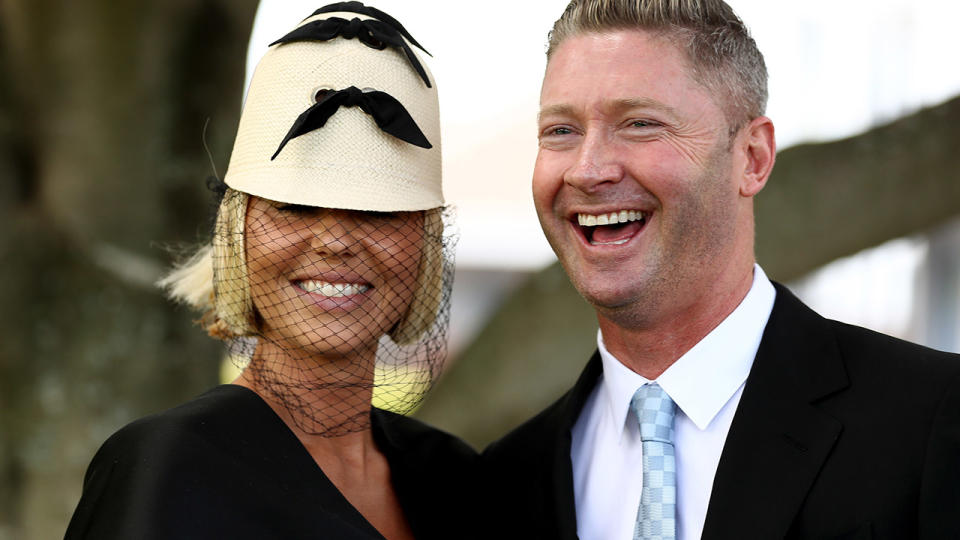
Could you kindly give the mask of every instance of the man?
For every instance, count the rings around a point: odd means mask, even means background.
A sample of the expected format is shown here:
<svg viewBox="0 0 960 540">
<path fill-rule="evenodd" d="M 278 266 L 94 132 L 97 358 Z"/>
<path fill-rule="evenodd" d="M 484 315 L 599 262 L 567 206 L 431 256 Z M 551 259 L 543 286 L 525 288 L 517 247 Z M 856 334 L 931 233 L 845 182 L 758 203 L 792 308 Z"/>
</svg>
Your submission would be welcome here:
<svg viewBox="0 0 960 540">
<path fill-rule="evenodd" d="M 575 287 L 595 309 L 599 320 L 598 349 L 573 388 L 557 402 L 485 451 L 484 461 L 497 537 L 603 540 L 638 538 L 727 539 L 824 538 L 960 538 L 960 358 L 819 317 L 781 286 L 772 284 L 754 260 L 753 197 L 764 187 L 775 160 L 774 124 L 765 116 L 766 74 L 763 59 L 742 22 L 721 0 L 573 0 L 551 33 L 539 115 L 539 151 L 533 177 L 533 196 L 543 230 Z"/>
</svg>

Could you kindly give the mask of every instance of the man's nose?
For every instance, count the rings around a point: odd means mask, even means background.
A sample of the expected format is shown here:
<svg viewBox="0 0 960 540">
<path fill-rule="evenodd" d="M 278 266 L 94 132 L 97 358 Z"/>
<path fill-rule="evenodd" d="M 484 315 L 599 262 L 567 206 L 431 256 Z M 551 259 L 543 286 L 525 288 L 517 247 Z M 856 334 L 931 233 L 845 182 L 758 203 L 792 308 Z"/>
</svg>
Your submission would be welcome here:
<svg viewBox="0 0 960 540">
<path fill-rule="evenodd" d="M 575 161 L 564 175 L 564 182 L 586 193 L 591 193 L 605 185 L 619 182 L 623 177 L 623 167 L 619 155 L 609 140 L 598 132 L 589 132 L 584 136 L 576 154 Z"/>
</svg>

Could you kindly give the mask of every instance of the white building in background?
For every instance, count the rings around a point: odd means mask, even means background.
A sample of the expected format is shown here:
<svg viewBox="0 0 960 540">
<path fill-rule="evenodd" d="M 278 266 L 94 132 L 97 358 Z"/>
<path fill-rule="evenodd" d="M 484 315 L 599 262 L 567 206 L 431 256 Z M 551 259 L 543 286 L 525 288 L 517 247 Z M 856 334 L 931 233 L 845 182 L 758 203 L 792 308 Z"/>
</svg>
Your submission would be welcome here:
<svg viewBox="0 0 960 540">
<path fill-rule="evenodd" d="M 882 245 L 833 262 L 789 285 L 796 294 L 824 316 L 869 328 L 942 350 L 960 352 L 960 218 L 920 236 L 892 240 Z"/>
<path fill-rule="evenodd" d="M 531 274 L 556 260 L 539 230 L 530 194 L 530 176 L 536 151 L 535 122 L 547 32 L 567 0 L 534 0 L 511 3 L 509 13 L 479 4 L 469 7 L 440 0 L 370 0 L 365 2 L 396 16 L 435 57 L 428 61 L 439 85 L 443 131 L 445 189 L 448 201 L 456 206 L 461 234 L 451 327 L 451 348 L 455 351 L 469 342 L 506 294 Z M 960 20 L 960 3 L 949 0 L 811 0 L 800 3 L 777 0 L 728 0 L 750 27 L 767 61 L 770 77 L 769 116 L 774 120 L 780 149 L 799 142 L 830 140 L 849 136 L 960 94 L 960 70 L 955 69 L 955 21 Z M 960 351 L 960 225 L 958 221 L 926 236 L 897 240 L 831 264 L 792 285 L 805 301 L 824 315 L 947 350 Z M 326 1 L 261 0 L 248 57 L 254 63 L 270 43 Z"/>
</svg>

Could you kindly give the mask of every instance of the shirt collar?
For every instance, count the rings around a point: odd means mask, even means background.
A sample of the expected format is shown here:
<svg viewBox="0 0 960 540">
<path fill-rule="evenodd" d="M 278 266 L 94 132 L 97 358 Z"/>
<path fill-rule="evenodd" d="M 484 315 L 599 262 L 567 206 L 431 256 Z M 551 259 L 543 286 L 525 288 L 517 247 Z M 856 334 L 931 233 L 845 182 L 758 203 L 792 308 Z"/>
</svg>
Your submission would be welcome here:
<svg viewBox="0 0 960 540">
<path fill-rule="evenodd" d="M 776 293 L 771 283 L 759 265 L 755 265 L 751 289 L 735 310 L 723 320 L 720 324 L 660 375 L 657 382 L 698 429 L 704 430 L 745 381 L 749 373 L 773 305 Z M 625 426 L 631 400 L 636 389 L 650 381 L 619 362 L 605 347 L 601 332 L 598 331 L 598 346 L 604 373 L 601 389 L 616 425 Z"/>
</svg>

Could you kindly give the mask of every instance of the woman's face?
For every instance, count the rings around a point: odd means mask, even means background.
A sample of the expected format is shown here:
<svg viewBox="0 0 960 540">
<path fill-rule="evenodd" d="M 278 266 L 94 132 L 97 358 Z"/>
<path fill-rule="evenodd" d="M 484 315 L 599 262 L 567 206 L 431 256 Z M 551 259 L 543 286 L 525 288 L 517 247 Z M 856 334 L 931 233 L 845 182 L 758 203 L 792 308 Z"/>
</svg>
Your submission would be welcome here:
<svg viewBox="0 0 960 540">
<path fill-rule="evenodd" d="M 264 339 L 293 353 L 321 354 L 327 356 L 347 356 L 372 352 L 381 336 L 397 324 L 407 312 L 415 291 L 423 241 L 423 212 L 384 213 L 330 209 L 286 204 L 251 196 L 245 221 L 245 247 L 251 294 L 257 317 L 258 330 Z"/>
</svg>

